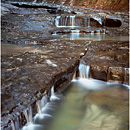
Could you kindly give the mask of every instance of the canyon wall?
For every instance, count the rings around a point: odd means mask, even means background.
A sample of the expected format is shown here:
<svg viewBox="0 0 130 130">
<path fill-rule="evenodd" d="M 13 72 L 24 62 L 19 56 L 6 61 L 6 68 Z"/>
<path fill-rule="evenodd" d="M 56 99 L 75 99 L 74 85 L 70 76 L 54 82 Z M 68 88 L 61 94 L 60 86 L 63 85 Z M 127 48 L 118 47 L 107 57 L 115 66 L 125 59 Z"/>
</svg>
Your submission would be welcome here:
<svg viewBox="0 0 130 130">
<path fill-rule="evenodd" d="M 107 10 L 120 11 L 128 11 L 129 9 L 129 1 L 127 0 L 54 0 L 56 4 L 61 4 L 65 5 L 78 6 L 86 7 L 90 8 Z"/>
<path fill-rule="evenodd" d="M 53 4 L 52 3 L 61 5 L 65 5 L 76 6 L 90 8 L 99 9 L 113 11 L 117 11 L 128 12 L 129 10 L 129 0 L 1 0 L 4 1 L 10 1 L 25 2 L 35 2 L 40 3 L 42 2 L 49 3 Z"/>
</svg>

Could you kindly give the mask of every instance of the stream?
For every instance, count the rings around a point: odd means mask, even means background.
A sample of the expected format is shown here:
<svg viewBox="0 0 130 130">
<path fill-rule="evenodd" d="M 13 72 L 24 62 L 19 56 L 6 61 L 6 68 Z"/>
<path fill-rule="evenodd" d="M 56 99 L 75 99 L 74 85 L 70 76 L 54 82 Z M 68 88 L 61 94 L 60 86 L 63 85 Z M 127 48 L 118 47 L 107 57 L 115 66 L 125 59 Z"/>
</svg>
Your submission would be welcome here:
<svg viewBox="0 0 130 130">
<path fill-rule="evenodd" d="M 93 79 L 89 78 L 88 79 L 89 68 L 88 70 L 89 67 L 84 65 L 80 65 L 80 78 L 76 78 L 70 82 L 67 87 L 62 93 L 54 93 L 54 85 L 52 88 L 51 93 L 50 102 L 47 102 L 45 106 L 41 108 L 41 109 L 32 120 L 32 122 L 28 122 L 23 128 L 22 130 L 77 130 L 111 130 L 127 130 L 128 128 L 128 95 L 128 88 L 124 85 L 117 83 L 111 83 Z M 44 96 L 44 101 L 42 102 L 45 102 L 46 98 Z M 87 68 L 85 73 L 84 68 Z"/>
<path fill-rule="evenodd" d="M 128 29 L 129 23 L 128 21 L 129 17 L 128 13 L 85 8 L 65 5 L 58 5 L 53 1 L 48 1 L 48 2 L 41 0 L 6 0 L 8 1 L 2 0 L 2 46 L 1 52 L 2 56 L 1 64 L 2 68 L 2 84 L 1 95 L 2 99 L 1 106 L 1 129 L 4 130 L 128 130 L 129 124 L 129 72 L 129 33 Z"/>
</svg>

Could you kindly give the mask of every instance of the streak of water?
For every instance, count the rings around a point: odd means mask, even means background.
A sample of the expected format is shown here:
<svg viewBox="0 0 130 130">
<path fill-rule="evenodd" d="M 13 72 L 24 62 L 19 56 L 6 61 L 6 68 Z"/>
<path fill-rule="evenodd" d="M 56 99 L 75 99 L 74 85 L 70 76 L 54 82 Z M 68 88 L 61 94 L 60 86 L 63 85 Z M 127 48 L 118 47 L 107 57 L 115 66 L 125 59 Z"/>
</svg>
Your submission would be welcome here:
<svg viewBox="0 0 130 130">
<path fill-rule="evenodd" d="M 52 86 L 51 90 L 51 94 L 50 101 L 60 100 L 60 99 L 54 92 L 54 86 Z"/>
<path fill-rule="evenodd" d="M 80 64 L 79 67 L 79 77 L 84 78 L 89 78 L 89 74 L 90 66 L 88 65 Z"/>
<path fill-rule="evenodd" d="M 76 16 L 57 16 L 55 19 L 55 23 L 56 27 L 77 27 L 75 22 Z"/>
<path fill-rule="evenodd" d="M 31 106 L 25 110 L 24 113 L 27 123 L 32 121 L 32 107 Z"/>
</svg>

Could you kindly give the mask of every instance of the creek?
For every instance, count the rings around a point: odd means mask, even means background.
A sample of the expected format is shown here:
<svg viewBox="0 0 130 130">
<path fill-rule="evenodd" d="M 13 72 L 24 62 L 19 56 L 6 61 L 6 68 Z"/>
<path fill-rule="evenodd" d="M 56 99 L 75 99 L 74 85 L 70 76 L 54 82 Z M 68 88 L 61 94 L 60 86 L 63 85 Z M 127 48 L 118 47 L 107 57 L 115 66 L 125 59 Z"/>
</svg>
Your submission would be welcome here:
<svg viewBox="0 0 130 130">
<path fill-rule="evenodd" d="M 71 82 L 67 87 L 62 93 L 55 93 L 54 90 L 54 86 L 52 87 L 51 92 L 50 102 L 47 102 L 47 98 L 46 96 L 42 98 L 42 100 L 38 103 L 38 107 L 39 111 L 32 120 L 30 123 L 30 121 L 21 129 L 24 130 L 68 130 L 66 129 L 73 130 L 111 130 L 122 130 L 120 129 L 127 130 L 128 128 L 128 88 L 125 86 L 121 84 L 104 82 L 105 81 L 96 80 L 89 78 L 88 79 L 89 71 L 89 66 L 84 66 L 86 65 L 81 64 L 79 68 L 79 73 L 80 77 L 73 80 Z"/>
<path fill-rule="evenodd" d="M 129 86 L 120 84 L 101 81 L 90 78 L 89 73 L 90 67 L 83 64 L 79 65 L 79 74 L 75 73 L 71 82 L 65 88 L 61 84 L 66 84 L 66 80 L 71 80 L 68 75 L 72 77 L 75 65 L 79 64 L 78 59 L 82 61 L 82 55 L 89 54 L 85 57 L 91 58 L 93 55 L 95 62 L 93 64 L 98 68 L 103 62 L 107 64 L 109 73 L 113 72 L 113 77 L 108 76 L 106 70 L 101 72 L 106 72 L 102 77 L 106 77 L 111 79 L 115 82 L 118 78 L 121 84 L 127 82 L 127 74 L 128 70 L 127 61 L 127 53 L 128 49 L 127 44 L 129 37 L 127 31 L 127 25 L 125 22 L 126 18 L 120 15 L 109 12 L 102 13 L 100 10 L 87 10 L 76 8 L 75 9 L 65 6 L 63 8 L 59 6 L 48 4 L 41 0 L 41 4 L 38 0 L 30 0 L 30 2 L 19 2 L 10 2 L 15 6 L 7 5 L 3 5 L 9 9 L 3 12 L 8 15 L 3 16 L 2 29 L 2 49 L 2 61 L 3 72 L 2 77 L 3 86 L 2 97 L 2 130 L 10 128 L 10 130 L 127 130 L 129 126 L 128 120 L 129 93 L 128 95 Z M 101 44 L 97 42 L 93 43 L 90 41 L 101 41 Z M 57 89 L 60 85 L 64 90 Z M 83 40 L 82 42 L 78 41 L 69 41 L 72 40 Z M 104 42 L 111 41 L 111 45 Z M 53 82 L 50 79 L 54 77 Z M 46 82 L 47 86 L 43 86 Z M 108 64 L 109 61 L 112 64 Z M 114 74 L 113 70 L 116 70 Z M 72 68 L 67 68 L 72 66 Z M 84 61 L 88 62 L 89 60 Z"/>
</svg>

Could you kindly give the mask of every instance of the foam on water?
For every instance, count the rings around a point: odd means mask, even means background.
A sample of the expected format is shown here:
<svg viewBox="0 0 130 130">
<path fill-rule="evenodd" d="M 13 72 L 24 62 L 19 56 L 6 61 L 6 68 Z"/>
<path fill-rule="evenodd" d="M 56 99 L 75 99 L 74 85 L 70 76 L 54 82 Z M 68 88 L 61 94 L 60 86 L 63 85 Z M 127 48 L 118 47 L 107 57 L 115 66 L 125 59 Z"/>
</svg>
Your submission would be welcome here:
<svg viewBox="0 0 130 130">
<path fill-rule="evenodd" d="M 79 67 L 79 77 L 84 78 L 89 78 L 89 74 L 90 66 L 88 65 L 80 64 Z"/>
<path fill-rule="evenodd" d="M 32 107 L 31 106 L 25 110 L 24 113 L 27 123 L 32 121 Z"/>
<path fill-rule="evenodd" d="M 60 99 L 54 92 L 54 86 L 52 86 L 51 90 L 51 94 L 50 101 L 60 100 Z"/>
<path fill-rule="evenodd" d="M 38 112 L 34 117 L 32 120 L 32 111 L 30 108 L 28 111 L 28 109 L 24 112 L 27 122 L 27 124 L 21 129 L 24 130 L 43 130 L 43 129 L 48 123 L 53 116 L 52 117 L 51 113 L 54 112 L 55 106 L 55 101 L 60 100 L 61 95 L 56 95 L 54 91 L 54 86 L 52 86 L 51 91 L 50 102 L 48 102 L 48 99 L 47 94 L 44 95 L 40 101 L 39 99 L 36 103 L 37 107 L 37 112 Z M 13 126 L 16 126 L 12 124 L 12 129 L 13 128 Z M 15 129 L 13 129 L 13 130 L 17 130 Z"/>
</svg>

